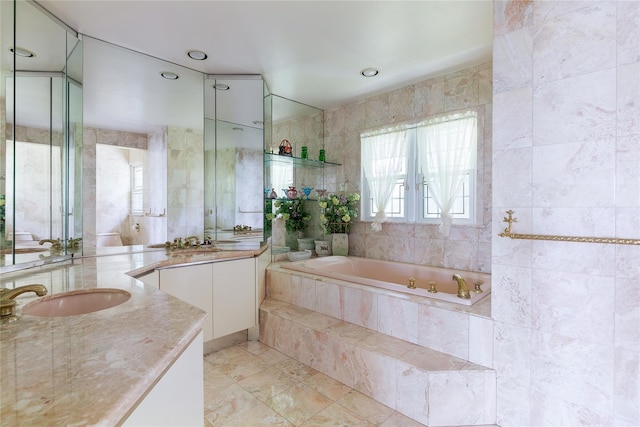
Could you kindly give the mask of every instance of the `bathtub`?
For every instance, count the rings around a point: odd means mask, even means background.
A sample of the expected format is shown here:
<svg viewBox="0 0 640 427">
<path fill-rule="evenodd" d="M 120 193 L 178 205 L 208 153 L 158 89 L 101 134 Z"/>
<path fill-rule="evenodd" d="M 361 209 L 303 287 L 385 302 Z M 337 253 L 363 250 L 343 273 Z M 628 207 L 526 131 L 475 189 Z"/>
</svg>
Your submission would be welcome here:
<svg viewBox="0 0 640 427">
<path fill-rule="evenodd" d="M 472 305 L 490 295 L 491 283 L 490 274 L 450 269 L 356 257 L 334 256 L 329 256 L 300 261 L 281 263 L 282 268 L 380 288 L 465 305 Z M 460 274 L 467 284 L 471 295 L 470 299 L 464 299 L 457 296 L 457 282 L 452 278 L 455 273 Z M 436 282 L 437 293 L 428 292 L 430 281 Z M 474 292 L 474 282 L 482 282 L 481 288 L 483 292 Z M 408 288 L 409 278 L 415 279 L 415 289 Z"/>
</svg>

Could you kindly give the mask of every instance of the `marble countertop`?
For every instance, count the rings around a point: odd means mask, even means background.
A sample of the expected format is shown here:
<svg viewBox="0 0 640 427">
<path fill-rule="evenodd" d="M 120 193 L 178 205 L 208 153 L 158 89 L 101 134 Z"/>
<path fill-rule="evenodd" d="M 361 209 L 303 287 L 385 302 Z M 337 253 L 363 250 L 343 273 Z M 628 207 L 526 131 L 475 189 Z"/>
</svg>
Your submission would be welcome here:
<svg viewBox="0 0 640 427">
<path fill-rule="evenodd" d="M 198 263 L 257 255 L 267 248 L 193 253 L 146 252 L 76 259 L 62 264 L 45 266 L 2 275 L 0 286 L 11 288 L 36 283 L 46 285 L 49 295 L 73 290 L 103 287 L 125 289 L 133 295 L 127 302 L 109 309 L 76 316 L 47 318 L 22 315 L 22 307 L 37 297 L 30 292 L 16 297 L 18 321 L 0 323 L 0 425 L 116 425 L 124 420 L 161 376 L 201 330 L 206 314 L 202 311 L 154 288 L 146 286 L 131 276 L 146 274 L 156 268 L 179 264 Z"/>
</svg>

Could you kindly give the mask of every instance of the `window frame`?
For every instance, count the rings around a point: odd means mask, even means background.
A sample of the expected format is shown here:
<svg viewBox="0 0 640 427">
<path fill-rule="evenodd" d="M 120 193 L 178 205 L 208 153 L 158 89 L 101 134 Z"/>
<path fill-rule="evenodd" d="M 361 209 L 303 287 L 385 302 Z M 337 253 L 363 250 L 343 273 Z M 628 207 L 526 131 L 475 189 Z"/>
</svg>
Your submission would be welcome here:
<svg viewBox="0 0 640 427">
<path fill-rule="evenodd" d="M 144 166 L 142 162 L 138 162 L 130 164 L 131 188 L 131 215 L 144 215 Z M 135 201 L 137 195 L 140 199 L 140 205 L 138 210 L 136 207 Z M 139 172 L 142 182 L 139 186 L 136 176 Z"/>
<path fill-rule="evenodd" d="M 453 214 L 453 225 L 478 225 L 477 204 L 480 197 L 478 185 L 479 161 L 481 155 L 478 151 L 481 146 L 481 140 L 483 136 L 480 112 L 475 108 L 468 108 L 463 110 L 449 112 L 414 121 L 406 124 L 407 135 L 409 148 L 405 166 L 407 172 L 404 193 L 405 212 L 403 216 L 394 216 L 388 212 L 386 222 L 401 223 L 432 224 L 441 224 L 440 216 L 429 218 L 423 218 L 425 181 L 423 174 L 419 172 L 419 167 L 417 157 L 417 127 L 429 121 L 468 112 L 475 114 L 476 120 L 476 139 L 474 143 L 476 159 L 475 167 L 469 170 L 468 176 L 469 196 L 468 206 L 469 212 L 468 218 Z M 361 167 L 361 181 L 362 201 L 360 221 L 372 222 L 375 214 L 371 214 L 372 206 L 370 192 L 364 173 L 364 168 Z M 372 130 L 368 130 L 360 133 L 364 134 Z M 397 126 L 390 124 L 389 128 Z M 381 130 L 386 128 L 376 128 Z"/>
</svg>

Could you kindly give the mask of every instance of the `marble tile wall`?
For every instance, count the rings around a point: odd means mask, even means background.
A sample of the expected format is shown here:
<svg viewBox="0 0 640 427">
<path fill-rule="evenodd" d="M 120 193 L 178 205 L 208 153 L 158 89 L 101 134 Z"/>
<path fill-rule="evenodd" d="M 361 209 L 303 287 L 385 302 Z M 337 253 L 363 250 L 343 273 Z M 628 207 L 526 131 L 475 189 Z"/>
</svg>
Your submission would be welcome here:
<svg viewBox="0 0 640 427">
<path fill-rule="evenodd" d="M 355 222 L 350 235 L 350 254 L 371 258 L 479 271 L 491 272 L 491 219 L 492 63 L 485 63 L 361 100 L 325 112 L 325 145 L 327 160 L 350 166 L 325 169 L 324 184 L 329 191 L 360 192 L 360 143 L 359 136 L 361 131 L 384 125 L 407 122 L 465 108 L 473 107 L 479 111 L 479 120 L 483 130 L 480 134 L 478 149 L 478 181 L 477 226 L 453 225 L 450 237 L 444 238 L 438 231 L 438 225 L 405 224 L 389 222 L 384 224 L 382 232 L 372 232 L 369 223 Z"/>
<path fill-rule="evenodd" d="M 518 220 L 513 229 L 521 233 L 629 238 L 640 239 L 640 1 L 532 1 L 494 1 L 493 154 L 492 312 L 494 319 L 494 366 L 498 373 L 498 424 L 502 426 L 541 425 L 597 425 L 640 426 L 640 246 L 539 241 L 513 240 L 496 237 L 503 226 L 504 211 L 513 209 Z"/>
<path fill-rule="evenodd" d="M 6 167 L 7 177 L 16 176 L 15 185 L 15 206 L 13 202 L 13 190 L 10 186 L 6 188 L 3 183 L 3 190 L 6 190 L 6 233 L 5 238 L 12 241 L 13 231 L 25 231 L 31 233 L 33 240 L 62 238 L 62 218 L 61 214 L 62 198 L 62 189 L 60 180 L 50 180 L 51 176 L 59 176 L 61 172 L 60 145 L 49 146 L 49 130 L 19 127 L 16 136 L 20 138 L 15 145 L 15 156 L 13 144 L 4 145 L 6 154 L 9 158 L 15 157 L 15 163 L 9 163 Z M 10 184 L 14 181 L 10 179 L 6 182 Z M 11 214 L 15 207 L 15 216 Z"/>
</svg>

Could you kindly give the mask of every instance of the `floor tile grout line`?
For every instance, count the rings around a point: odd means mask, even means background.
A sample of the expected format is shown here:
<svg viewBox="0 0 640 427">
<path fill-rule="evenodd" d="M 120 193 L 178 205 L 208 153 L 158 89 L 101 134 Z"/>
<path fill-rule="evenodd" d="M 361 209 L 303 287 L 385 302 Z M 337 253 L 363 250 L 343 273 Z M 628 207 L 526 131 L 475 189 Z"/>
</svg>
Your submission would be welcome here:
<svg viewBox="0 0 640 427">
<path fill-rule="evenodd" d="M 249 355 L 254 356 L 268 367 L 239 380 L 230 376 L 223 372 L 219 372 L 232 382 L 228 387 L 230 387 L 234 384 L 247 393 L 260 404 L 266 407 L 275 414 L 295 426 L 304 424 L 334 405 L 338 405 L 340 409 L 357 418 L 372 425 L 382 425 L 398 412 L 379 402 L 377 403 L 389 409 L 389 414 L 384 417 L 384 420 L 374 423 L 368 420 L 365 416 L 355 412 L 345 405 L 344 399 L 353 392 L 361 394 L 355 388 L 347 386 L 339 381 L 327 376 L 331 380 L 346 387 L 350 390 L 345 394 L 336 399 L 326 395 L 304 380 L 323 373 L 293 358 L 282 353 L 275 349 L 258 341 L 259 345 L 269 349 L 264 352 L 260 351 L 254 352 L 250 351 L 246 346 L 241 343 L 219 351 L 223 351 L 234 347 L 238 347 Z M 286 389 L 289 390 L 296 385 L 306 387 L 328 399 L 330 403 L 299 424 L 289 418 L 276 410 L 267 403 L 260 399 L 239 383 L 244 380 L 275 367 L 282 373 L 292 379 L 295 384 Z M 287 363 L 292 363 L 299 364 L 306 369 L 313 371 L 313 374 L 307 377 L 296 377 L 284 370 L 281 365 Z M 273 363 L 269 363 L 259 358 L 259 354 L 273 351 L 282 354 L 283 359 Z M 233 360 L 240 359 L 245 356 L 238 356 L 225 359 L 219 364 L 212 363 L 206 357 L 218 353 L 214 352 L 204 356 L 204 360 L 214 368 L 227 364 L 233 363 Z M 215 408 L 218 409 L 228 403 L 228 401 L 221 401 L 221 405 Z M 215 425 L 205 418 L 207 427 Z M 279 394 L 286 392 L 286 390 L 278 393 Z"/>
</svg>

